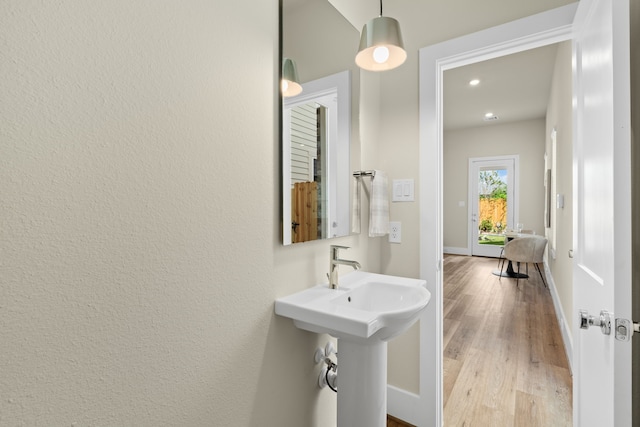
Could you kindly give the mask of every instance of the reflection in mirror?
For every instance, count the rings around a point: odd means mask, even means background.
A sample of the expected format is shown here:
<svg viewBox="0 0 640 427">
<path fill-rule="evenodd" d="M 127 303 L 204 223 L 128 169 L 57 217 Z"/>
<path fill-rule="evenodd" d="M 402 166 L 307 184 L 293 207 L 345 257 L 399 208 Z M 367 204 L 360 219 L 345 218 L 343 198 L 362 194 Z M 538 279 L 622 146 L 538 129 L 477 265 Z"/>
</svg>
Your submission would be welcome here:
<svg viewBox="0 0 640 427">
<path fill-rule="evenodd" d="M 327 0 L 282 0 L 281 60 L 287 58 L 295 61 L 300 82 L 303 88 L 302 94 L 282 98 L 282 171 L 282 225 L 283 245 L 350 235 L 350 194 L 351 171 L 360 169 L 359 113 L 359 85 L 360 73 L 354 59 L 361 33 Z"/>
<path fill-rule="evenodd" d="M 340 73 L 304 84 L 302 95 L 285 99 L 283 109 L 283 160 L 283 244 L 288 244 L 349 235 L 349 162 L 350 140 L 350 71 Z"/>
</svg>

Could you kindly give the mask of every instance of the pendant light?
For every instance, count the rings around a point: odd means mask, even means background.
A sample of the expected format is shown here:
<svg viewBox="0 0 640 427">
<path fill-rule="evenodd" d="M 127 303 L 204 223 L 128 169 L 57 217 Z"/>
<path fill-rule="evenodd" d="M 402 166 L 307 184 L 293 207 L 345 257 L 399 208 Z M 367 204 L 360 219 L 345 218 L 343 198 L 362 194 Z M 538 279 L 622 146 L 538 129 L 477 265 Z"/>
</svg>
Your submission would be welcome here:
<svg viewBox="0 0 640 427">
<path fill-rule="evenodd" d="M 283 58 L 282 69 L 281 91 L 283 97 L 290 97 L 298 95 L 302 92 L 302 86 L 300 85 L 296 66 L 295 61 L 289 58 Z"/>
<path fill-rule="evenodd" d="M 402 64 L 406 59 L 407 55 L 404 49 L 399 23 L 396 19 L 382 16 L 382 0 L 380 0 L 380 16 L 369 21 L 363 28 L 358 53 L 355 59 L 356 64 L 363 69 L 373 71 L 383 71 L 395 68 Z"/>
</svg>

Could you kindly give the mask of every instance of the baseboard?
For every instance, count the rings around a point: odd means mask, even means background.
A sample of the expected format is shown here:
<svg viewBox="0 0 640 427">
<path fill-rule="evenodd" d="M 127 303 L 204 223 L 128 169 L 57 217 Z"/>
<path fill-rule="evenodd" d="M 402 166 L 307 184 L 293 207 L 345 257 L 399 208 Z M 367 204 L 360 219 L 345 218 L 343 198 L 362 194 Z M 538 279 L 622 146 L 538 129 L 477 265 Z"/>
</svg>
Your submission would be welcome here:
<svg viewBox="0 0 640 427">
<path fill-rule="evenodd" d="M 570 330 L 570 326 L 564 312 L 560 301 L 555 282 L 546 262 L 543 265 L 544 268 L 545 278 L 548 284 L 561 333 L 569 366 L 570 371 L 573 372 L 573 345 L 572 336 Z"/>
<path fill-rule="evenodd" d="M 420 396 L 400 388 L 391 385 L 387 385 L 387 413 L 394 417 L 415 425 L 419 425 L 420 401 Z"/>
<path fill-rule="evenodd" d="M 446 247 L 443 247 L 443 253 L 447 254 L 458 255 L 468 256 L 471 255 L 469 250 L 468 248 L 448 247 L 444 246 Z"/>
</svg>

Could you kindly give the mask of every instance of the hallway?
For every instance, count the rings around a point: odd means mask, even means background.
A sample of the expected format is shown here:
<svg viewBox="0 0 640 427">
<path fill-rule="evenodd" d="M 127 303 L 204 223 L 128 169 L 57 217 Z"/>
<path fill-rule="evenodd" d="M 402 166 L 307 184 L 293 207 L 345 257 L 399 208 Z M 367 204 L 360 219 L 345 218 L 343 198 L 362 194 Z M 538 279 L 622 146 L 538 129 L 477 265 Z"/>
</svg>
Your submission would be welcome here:
<svg viewBox="0 0 640 427">
<path fill-rule="evenodd" d="M 529 266 L 530 279 L 519 281 L 518 289 L 514 279 L 500 278 L 490 273 L 496 268 L 497 260 L 493 258 L 471 257 L 446 255 L 444 266 L 444 421 L 445 426 L 572 426 L 572 380 L 550 293 L 544 286 L 533 265 Z"/>
</svg>

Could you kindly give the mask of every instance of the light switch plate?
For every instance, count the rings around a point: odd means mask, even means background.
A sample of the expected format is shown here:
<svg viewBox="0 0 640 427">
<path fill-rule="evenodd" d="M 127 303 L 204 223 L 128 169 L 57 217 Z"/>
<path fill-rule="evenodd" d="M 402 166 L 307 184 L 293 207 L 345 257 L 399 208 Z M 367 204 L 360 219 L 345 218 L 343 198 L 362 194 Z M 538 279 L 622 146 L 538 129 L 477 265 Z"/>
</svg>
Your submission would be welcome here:
<svg viewBox="0 0 640 427">
<path fill-rule="evenodd" d="M 414 201 L 414 179 L 395 179 L 392 183 L 392 202 L 405 202 Z"/>
</svg>

